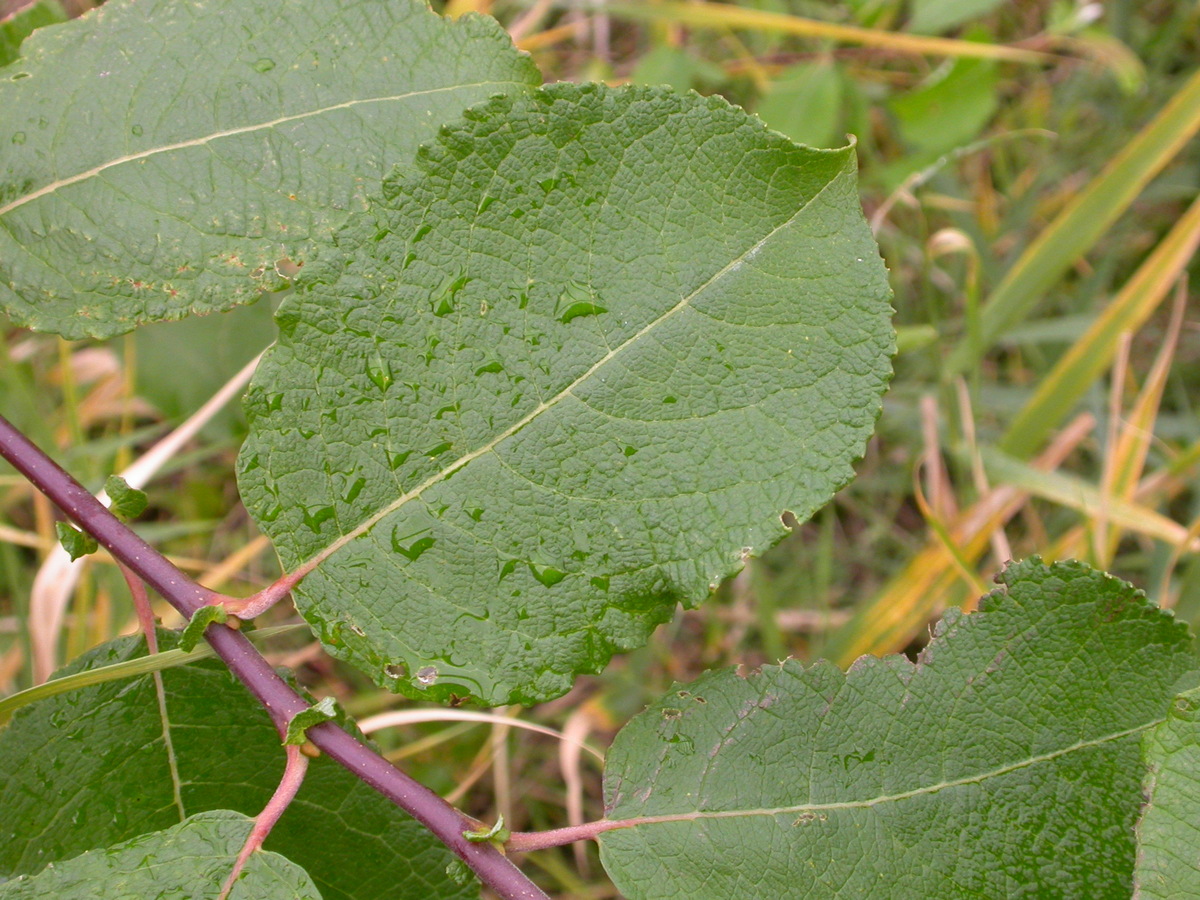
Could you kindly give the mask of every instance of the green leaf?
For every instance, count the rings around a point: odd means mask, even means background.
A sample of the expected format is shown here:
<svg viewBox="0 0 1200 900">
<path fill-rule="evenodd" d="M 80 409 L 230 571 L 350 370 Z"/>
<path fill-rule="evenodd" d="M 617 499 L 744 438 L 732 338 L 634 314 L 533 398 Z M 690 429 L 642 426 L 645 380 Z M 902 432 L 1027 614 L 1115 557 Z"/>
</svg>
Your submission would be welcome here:
<svg viewBox="0 0 1200 900">
<path fill-rule="evenodd" d="M 266 714 L 218 661 L 205 661 L 162 671 L 172 752 L 167 750 L 152 676 L 105 683 L 47 699 L 18 710 L 0 736 L 0 877 L 39 872 L 48 864 L 180 823 L 188 815 L 212 809 L 230 809 L 253 816 L 260 813 L 280 780 L 286 755 Z M 269 836 L 265 847 L 303 865 L 326 900 L 463 900 L 474 895 L 455 884 L 443 871 L 452 855 L 419 824 L 324 755 L 311 761 L 301 791 Z M 145 656 L 144 640 L 124 637 L 88 652 L 62 671 L 59 676 Z M 170 650 L 178 637 L 174 632 L 159 631 L 160 647 Z"/>
<path fill-rule="evenodd" d="M 58 540 L 73 561 L 95 552 L 99 548 L 96 540 L 90 535 L 84 533 L 69 523 L 59 520 L 55 525 Z"/>
<path fill-rule="evenodd" d="M 389 181 L 384 202 L 340 234 L 341 252 L 313 268 L 277 313 L 281 337 L 260 365 L 246 403 L 252 429 L 239 460 L 239 486 L 248 510 L 275 543 L 286 570 L 323 559 L 293 595 L 331 653 L 359 665 L 385 687 L 435 699 L 470 695 L 491 705 L 535 702 L 567 691 L 578 673 L 599 670 L 615 651 L 636 646 L 681 603 L 696 604 L 724 576 L 785 535 L 784 509 L 803 521 L 849 479 L 880 408 L 892 344 L 886 275 L 857 203 L 854 151 L 800 148 L 725 101 L 646 88 L 611 89 L 563 83 L 516 100 L 500 98 L 474 111 L 418 154 L 419 173 Z"/>
<path fill-rule="evenodd" d="M 463 837 L 470 842 L 479 843 L 494 841 L 498 846 L 502 846 L 511 836 L 511 831 L 505 826 L 503 815 L 499 815 L 497 820 L 492 826 L 462 832 Z"/>
<path fill-rule="evenodd" d="M 228 621 L 228 613 L 222 605 L 205 605 L 195 611 L 179 635 L 178 644 L 179 649 L 188 652 L 192 651 L 201 641 L 208 626 L 215 623 L 222 624 Z"/>
<path fill-rule="evenodd" d="M 785 69 L 771 85 L 758 106 L 757 113 L 768 125 L 798 142 L 815 146 L 825 146 L 844 137 L 837 131 L 843 114 L 842 81 L 840 70 L 831 60 L 798 64 Z"/>
<path fill-rule="evenodd" d="M 190 817 L 182 823 L 162 831 L 146 834 L 106 849 L 89 852 L 49 868 L 34 877 L 23 876 L 0 886 L 0 899 L 15 900 L 134 900 L 178 898 L 192 900 L 216 900 L 253 825 L 252 819 L 231 811 L 213 811 Z M 230 900 L 321 900 L 321 895 L 303 869 L 279 854 L 259 851 L 250 857 L 229 896 Z"/>
<path fill-rule="evenodd" d="M 62 22 L 68 18 L 66 11 L 58 0 L 38 0 L 10 17 L 0 19 L 0 66 L 8 65 L 18 57 L 21 44 L 35 29 Z"/>
<path fill-rule="evenodd" d="M 628 78 L 633 83 L 647 85 L 667 85 L 680 92 L 699 86 L 713 87 L 725 83 L 728 79 L 723 69 L 706 60 L 692 54 L 685 49 L 667 44 L 660 44 L 642 56 Z"/>
<path fill-rule="evenodd" d="M 670 693 L 618 734 L 605 765 L 606 818 L 625 825 L 600 836 L 602 860 L 623 896 L 636 900 L 688 896 L 754 898 L 1014 896 L 1114 898 L 1129 898 L 1135 857 L 1133 826 L 1141 801 L 1141 738 L 1163 720 L 1174 683 L 1196 663 L 1187 629 L 1128 585 L 1073 561 L 1048 567 L 1035 560 L 1012 564 L 1001 578 L 1007 589 L 987 596 L 975 615 L 947 614 L 915 665 L 903 657 L 861 658 L 846 674 L 827 662 L 806 669 L 792 660 L 743 676 L 730 670 L 714 673 Z"/>
<path fill-rule="evenodd" d="M 1174 700 L 1165 721 L 1146 735 L 1143 746 L 1149 768 L 1144 787 L 1146 803 L 1137 826 L 1138 854 L 1135 876 L 1136 896 L 1143 898 L 1195 898 L 1200 880 L 1200 715 L 1200 687 L 1178 694 Z"/>
<path fill-rule="evenodd" d="M 132 488 L 120 475 L 109 475 L 104 489 L 111 501 L 110 511 L 117 517 L 127 521 L 135 518 L 143 512 L 148 504 L 147 495 L 142 491 Z"/>
<path fill-rule="evenodd" d="M 308 728 L 321 723 L 335 719 L 337 714 L 335 697 L 329 696 L 324 698 L 319 702 L 294 716 L 288 723 L 286 734 L 283 741 L 284 745 L 302 745 L 307 741 L 306 732 Z"/>
<path fill-rule="evenodd" d="M 996 63 L 990 60 L 958 59 L 942 66 L 936 74 L 917 88 L 891 100 L 888 105 L 898 122 L 900 131 L 906 144 L 918 152 L 921 159 L 929 161 L 941 154 L 966 144 L 977 138 L 990 121 L 998 105 L 998 76 Z M 907 163 L 912 171 L 921 168 L 919 163 Z"/>
<path fill-rule="evenodd" d="M 134 358 L 126 362 L 134 370 L 136 395 L 152 404 L 163 418 L 181 421 L 201 407 L 247 364 L 273 341 L 276 333 L 271 296 L 260 301 L 217 314 L 143 326 L 134 333 Z M 235 439 L 238 445 L 245 434 L 245 422 L 240 403 L 228 403 L 208 423 L 200 434 L 212 442 Z M 123 343 L 113 349 L 130 346 Z"/>
<path fill-rule="evenodd" d="M 0 301 L 17 323 L 74 337 L 119 335 L 137 324 L 228 308 L 276 288 L 376 190 L 381 177 L 465 107 L 497 93 L 522 89 L 541 80 L 529 58 L 518 53 L 494 21 L 480 17 L 443 21 L 418 0 L 200 0 L 183 4 L 168 0 L 114 0 L 80 19 L 35 33 L 22 47 L 23 58 L 0 74 L 0 148 Z"/>
</svg>

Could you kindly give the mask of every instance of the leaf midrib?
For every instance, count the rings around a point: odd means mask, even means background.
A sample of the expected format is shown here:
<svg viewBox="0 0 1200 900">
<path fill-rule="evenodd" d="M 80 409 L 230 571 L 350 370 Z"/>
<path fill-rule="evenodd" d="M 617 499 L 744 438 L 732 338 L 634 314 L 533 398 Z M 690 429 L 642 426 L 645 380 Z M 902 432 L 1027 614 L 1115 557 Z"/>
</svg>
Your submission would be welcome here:
<svg viewBox="0 0 1200 900">
<path fill-rule="evenodd" d="M 834 183 L 845 177 L 847 173 L 842 169 L 825 183 L 790 216 L 772 229 L 670 308 L 607 353 L 567 386 L 548 399 L 543 400 L 525 416 L 476 449 L 460 457 L 393 501 L 365 519 L 361 523 L 297 566 L 292 573 L 297 576 L 307 574 L 347 544 L 368 531 L 381 520 L 423 494 L 426 490 L 449 477 L 476 459 L 493 451 L 497 446 L 572 394 L 582 384 L 627 348 L 638 342 L 651 331 L 683 310 L 689 308 L 695 299 L 727 274 L 739 268 L 746 261 L 752 258 L 778 234 L 798 220 Z"/>
<path fill-rule="evenodd" d="M 484 81 L 467 83 L 380 97 L 359 98 L 271 120 L 224 130 L 118 157 L 79 173 L 56 180 L 1 207 L 0 217 L 29 203 L 69 186 L 98 176 L 109 169 L 159 155 L 205 145 L 221 139 L 278 127 L 289 123 L 367 104 L 397 102 L 412 98 L 469 89 L 496 87 L 501 89 L 524 86 L 520 81 Z"/>
<path fill-rule="evenodd" d="M 988 771 L 932 784 L 893 794 L 886 794 L 866 799 L 792 805 L 779 807 L 730 810 L 694 811 L 624 819 L 605 819 L 601 831 L 610 831 L 650 825 L 699 820 L 759 817 L 770 817 L 852 809 L 867 809 L 886 803 L 897 802 L 954 788 L 981 783 L 1025 768 L 1054 760 L 1069 754 L 1133 736 L 1157 727 L 1165 722 L 1164 717 L 1125 730 L 1109 734 L 998 767 Z"/>
</svg>

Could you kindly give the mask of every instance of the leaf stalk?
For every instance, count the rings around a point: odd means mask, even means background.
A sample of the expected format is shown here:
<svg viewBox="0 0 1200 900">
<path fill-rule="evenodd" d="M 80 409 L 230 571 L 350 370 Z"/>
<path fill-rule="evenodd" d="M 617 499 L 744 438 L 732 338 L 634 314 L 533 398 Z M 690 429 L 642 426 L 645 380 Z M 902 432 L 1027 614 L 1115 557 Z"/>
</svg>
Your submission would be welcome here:
<svg viewBox="0 0 1200 900">
<path fill-rule="evenodd" d="M 201 606 L 222 602 L 228 598 L 193 581 L 116 517 L 90 493 L 5 418 L 0 415 L 0 455 L 121 562 L 189 619 Z M 472 843 L 461 835 L 472 823 L 452 806 L 330 721 L 309 728 L 308 740 L 364 782 L 413 816 L 460 858 L 503 900 L 549 900 L 545 894 L 490 843 Z M 293 690 L 242 633 L 215 622 L 205 630 L 205 638 L 234 675 L 267 710 L 282 737 L 291 718 L 309 707 L 305 699 Z"/>
</svg>

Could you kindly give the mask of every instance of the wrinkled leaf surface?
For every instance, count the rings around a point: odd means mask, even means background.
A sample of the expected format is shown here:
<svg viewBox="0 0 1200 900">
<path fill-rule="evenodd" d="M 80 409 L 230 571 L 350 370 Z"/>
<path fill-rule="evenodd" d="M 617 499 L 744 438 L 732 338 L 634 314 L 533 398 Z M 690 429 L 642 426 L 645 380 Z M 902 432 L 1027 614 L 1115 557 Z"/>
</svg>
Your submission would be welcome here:
<svg viewBox="0 0 1200 900">
<path fill-rule="evenodd" d="M 40 872 L 47 864 L 178 824 L 185 817 L 205 810 L 228 809 L 257 816 L 276 787 L 284 765 L 284 749 L 265 712 L 219 662 L 213 660 L 162 671 L 174 764 L 166 745 L 152 676 L 105 683 L 54 697 L 20 709 L 0 735 L 0 876 Z M 265 846 L 301 864 L 328 900 L 464 900 L 474 894 L 453 883 L 444 871 L 453 855 L 407 815 L 324 755 L 312 761 L 299 794 L 270 835 Z M 122 638 L 88 652 L 62 671 L 61 675 L 145 655 L 142 639 Z M 172 649 L 178 634 L 160 631 L 160 648 Z"/>
<path fill-rule="evenodd" d="M 606 764 L 605 790 L 608 819 L 641 822 L 601 835 L 601 859 L 623 895 L 634 900 L 655 898 L 1012 897 L 1129 898 L 1135 858 L 1134 825 L 1142 799 L 1142 737 L 1164 719 L 1173 683 L 1196 664 L 1186 627 L 1157 609 L 1130 586 L 1078 563 L 1012 565 L 1002 577 L 1008 591 L 990 595 L 974 615 L 948 614 L 916 665 L 902 657 L 862 658 L 846 673 L 825 662 L 807 669 L 792 660 L 743 677 L 732 671 L 716 672 L 675 690 L 629 724 L 617 737 Z"/>
<path fill-rule="evenodd" d="M 565 692 L 579 672 L 598 671 L 616 650 L 635 646 L 681 602 L 692 605 L 745 559 L 783 537 L 782 511 L 804 520 L 850 477 L 879 410 L 892 342 L 885 272 L 858 205 L 853 148 L 825 151 L 799 147 L 722 100 L 641 87 L 621 90 L 561 83 L 519 100 L 498 98 L 417 154 L 418 173 L 388 182 L 385 201 L 340 234 L 341 253 L 327 256 L 277 312 L 281 338 L 261 364 L 247 404 L 252 429 L 239 461 L 242 498 L 290 569 L 310 559 L 324 559 L 296 593 L 298 605 L 331 652 L 357 664 L 384 686 L 427 697 L 473 696 L 490 704 L 536 701 Z"/>
<path fill-rule="evenodd" d="M 1200 885 L 1200 689 L 1192 689 L 1177 696 L 1171 704 L 1166 721 L 1146 735 L 1143 746 L 1149 768 L 1144 786 L 1146 803 L 1137 826 L 1138 849 L 1135 881 L 1138 897 L 1159 900 L 1182 900 L 1196 896 Z"/>
<path fill-rule="evenodd" d="M 93 851 L 57 864 L 32 877 L 22 877 L 0 885 L 0 897 L 4 900 L 131 900 L 216 900 L 252 827 L 252 819 L 229 810 L 198 814 L 166 830 L 145 834 L 111 848 Z M 261 851 L 251 855 L 229 895 L 229 900 L 321 900 L 321 895 L 301 867 L 278 854 Z"/>
<path fill-rule="evenodd" d="M 415 0 L 115 0 L 75 21 L 34 33 L 21 47 L 21 58 L 0 74 L 0 302 L 16 323 L 74 337 L 118 335 L 137 324 L 232 307 L 281 284 L 377 187 L 394 164 L 409 160 L 418 143 L 474 102 L 541 81 L 531 61 L 517 52 L 494 21 L 475 16 L 451 23 Z"/>
</svg>

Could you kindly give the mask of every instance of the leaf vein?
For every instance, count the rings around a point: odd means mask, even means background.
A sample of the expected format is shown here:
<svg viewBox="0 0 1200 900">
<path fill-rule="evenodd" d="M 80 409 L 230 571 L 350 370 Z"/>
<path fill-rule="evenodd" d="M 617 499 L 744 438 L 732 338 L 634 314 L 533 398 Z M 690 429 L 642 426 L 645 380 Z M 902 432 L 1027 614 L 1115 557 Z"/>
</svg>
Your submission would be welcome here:
<svg viewBox="0 0 1200 900">
<path fill-rule="evenodd" d="M 221 139 L 270 129 L 325 114 L 370 104 L 395 102 L 417 97 L 456 92 L 465 89 L 492 87 L 501 88 L 514 86 L 515 82 L 479 82 L 468 84 L 461 84 L 380 97 L 359 98 L 262 122 L 232 128 L 118 157 L 79 173 L 57 179 L 40 188 L 14 200 L 0 207 L 1 216 L 63 188 L 98 176 L 109 169 L 133 162 L 180 150 L 204 146 Z"/>
<path fill-rule="evenodd" d="M 501 443 L 517 433 L 547 411 L 568 397 L 577 398 L 573 392 L 628 347 L 637 344 L 650 332 L 682 311 L 691 308 L 694 300 L 727 275 L 737 270 L 747 260 L 752 258 L 777 235 L 810 209 L 829 187 L 845 176 L 840 172 L 811 196 L 788 218 L 773 228 L 675 304 L 600 358 L 568 385 L 549 398 L 542 401 L 523 417 L 477 448 L 465 454 L 363 520 L 357 527 L 347 532 L 297 567 L 298 572 L 310 571 L 390 514 L 423 495 L 426 490 L 457 472 L 474 460 L 491 452 Z"/>
</svg>

